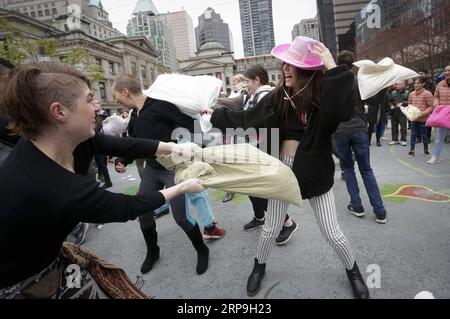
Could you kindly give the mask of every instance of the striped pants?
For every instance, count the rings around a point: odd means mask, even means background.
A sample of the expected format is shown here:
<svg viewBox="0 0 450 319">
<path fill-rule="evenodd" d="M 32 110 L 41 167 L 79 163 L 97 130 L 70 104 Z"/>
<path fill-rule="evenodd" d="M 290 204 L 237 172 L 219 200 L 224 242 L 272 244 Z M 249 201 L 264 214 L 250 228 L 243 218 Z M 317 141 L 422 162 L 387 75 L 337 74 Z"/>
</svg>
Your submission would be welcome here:
<svg viewBox="0 0 450 319">
<path fill-rule="evenodd" d="M 332 189 L 325 194 L 309 199 L 309 202 L 315 214 L 316 220 L 323 235 L 327 241 L 337 253 L 339 258 L 346 269 L 352 269 L 355 261 L 350 248 L 348 241 L 339 226 L 337 219 L 336 208 L 333 190 Z M 259 239 L 257 250 L 257 258 L 259 263 L 266 263 L 270 253 L 275 244 L 275 240 L 282 228 L 289 204 L 281 201 L 268 199 L 268 209 L 266 215 L 266 221 Z M 292 168 L 294 158 L 281 154 L 280 160 L 288 166 Z"/>
</svg>

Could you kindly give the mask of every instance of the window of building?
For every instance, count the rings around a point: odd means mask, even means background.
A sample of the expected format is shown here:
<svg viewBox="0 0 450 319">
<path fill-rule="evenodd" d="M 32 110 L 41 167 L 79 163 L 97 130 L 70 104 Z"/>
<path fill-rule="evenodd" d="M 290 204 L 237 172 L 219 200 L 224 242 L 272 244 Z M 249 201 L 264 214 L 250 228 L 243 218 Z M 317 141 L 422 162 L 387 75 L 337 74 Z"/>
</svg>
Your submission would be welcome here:
<svg viewBox="0 0 450 319">
<path fill-rule="evenodd" d="M 45 6 L 43 7 L 48 8 L 48 4 L 47 3 L 43 5 Z"/>
<path fill-rule="evenodd" d="M 276 81 L 276 75 L 273 74 L 272 77 L 272 81 Z"/>
<path fill-rule="evenodd" d="M 52 13 L 53 15 L 57 15 L 57 9 L 56 8 L 52 8 Z"/>
<path fill-rule="evenodd" d="M 40 9 L 38 12 L 38 17 L 43 17 L 43 13 Z"/>
<path fill-rule="evenodd" d="M 53 1 L 51 5 L 53 8 L 55 5 L 55 3 Z"/>
<path fill-rule="evenodd" d="M 131 62 L 131 73 L 134 75 L 136 75 L 137 71 L 136 64 L 135 62 Z"/>
<path fill-rule="evenodd" d="M 230 78 L 228 77 L 226 77 L 226 85 L 230 85 Z"/>
<path fill-rule="evenodd" d="M 29 16 L 29 13 L 28 12 L 24 12 L 24 15 Z"/>
<path fill-rule="evenodd" d="M 45 15 L 48 16 L 50 15 L 50 10 L 49 9 L 45 9 Z"/>
<path fill-rule="evenodd" d="M 106 100 L 107 99 L 106 90 L 106 86 L 104 82 L 99 82 L 99 84 L 100 96 L 102 100 Z"/>
<path fill-rule="evenodd" d="M 31 13 L 31 17 L 34 17 L 32 18 L 36 17 L 36 14 L 33 10 Z"/>
<path fill-rule="evenodd" d="M 67 57 L 63 56 L 62 55 L 59 59 L 61 63 L 66 63 L 67 61 Z"/>
<path fill-rule="evenodd" d="M 281 80 L 281 74 L 278 74 L 278 80 Z"/>
<path fill-rule="evenodd" d="M 27 11 L 27 7 L 25 7 L 24 6 L 23 11 Z"/>
<path fill-rule="evenodd" d="M 37 8 L 40 9 L 41 7 L 41 5 L 37 5 Z"/>
<path fill-rule="evenodd" d="M 101 59 L 97 58 L 95 60 L 97 65 L 101 66 L 102 64 L 102 63 Z"/>
<path fill-rule="evenodd" d="M 114 64 L 113 62 L 109 62 L 109 73 L 111 74 L 115 74 L 114 68 Z"/>
<path fill-rule="evenodd" d="M 141 69 L 142 79 L 146 81 L 147 80 L 147 76 L 145 68 L 145 66 L 141 66 Z"/>
</svg>

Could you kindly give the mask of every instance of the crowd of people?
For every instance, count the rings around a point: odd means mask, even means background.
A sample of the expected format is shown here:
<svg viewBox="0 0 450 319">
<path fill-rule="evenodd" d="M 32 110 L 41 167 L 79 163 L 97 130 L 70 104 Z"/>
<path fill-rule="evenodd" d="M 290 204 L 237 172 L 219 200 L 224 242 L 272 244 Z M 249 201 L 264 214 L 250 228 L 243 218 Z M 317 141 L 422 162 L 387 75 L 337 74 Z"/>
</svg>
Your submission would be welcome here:
<svg viewBox="0 0 450 319">
<path fill-rule="evenodd" d="M 68 289 L 64 274 L 69 262 L 65 251 L 80 255 L 79 247 L 63 244 L 74 230 L 86 233 L 87 223 L 113 223 L 138 219 L 147 252 L 140 269 L 143 274 L 151 272 L 161 256 L 154 212 L 168 203 L 174 219 L 191 243 L 197 257 L 196 272 L 200 276 L 208 270 L 210 250 L 204 241 L 224 238 L 225 230 L 217 225 L 207 192 L 196 178 L 175 185 L 175 174 L 162 166 L 157 160 L 156 155 L 171 154 L 190 160 L 193 156 L 191 142 L 172 138 L 172 133 L 178 126 L 194 132 L 194 118 L 181 112 L 173 103 L 144 96 L 138 79 L 130 75 L 121 75 L 113 81 L 112 91 L 115 101 L 126 109 L 108 117 L 92 93 L 92 84 L 86 76 L 72 67 L 48 62 L 26 64 L 16 68 L 6 60 L 1 60 L 0 139 L 0 194 L 7 194 L 2 200 L 0 215 L 0 248 L 4 254 L 0 268 L 0 298 L 111 298 L 111 285 L 120 290 L 131 289 L 121 278 L 105 280 L 82 268 L 82 287 Z M 338 157 L 349 195 L 348 212 L 358 217 L 365 215 L 355 172 L 356 161 L 378 224 L 386 224 L 388 216 L 370 161 L 370 144 L 375 132 L 377 147 L 382 147 L 384 134 L 390 119 L 393 140 L 388 145 L 408 146 L 408 126 L 411 131 L 407 156 L 414 157 L 416 144 L 420 141 L 429 164 L 438 164 L 448 128 L 428 128 L 425 123 L 438 105 L 450 105 L 450 66 L 445 67 L 444 78 L 435 86 L 423 69 L 420 77 L 394 83 L 366 101 L 359 95 L 355 53 L 344 51 L 335 59 L 322 43 L 298 36 L 291 45 L 276 46 L 271 55 L 283 62 L 282 77 L 277 85 L 270 85 L 267 71 L 260 65 L 250 66 L 245 73 L 233 77 L 233 93 L 228 98 L 219 98 L 213 107 L 206 107 L 199 113 L 211 115 L 212 126 L 223 132 L 223 143 L 249 143 L 225 134 L 228 128 L 278 129 L 279 137 L 263 136 L 269 142 L 268 151 L 280 149 L 279 160 L 292 169 L 304 200 L 309 201 L 324 239 L 332 247 L 344 269 L 355 297 L 363 299 L 369 298 L 369 291 L 358 267 L 350 243 L 339 226 L 333 188 L 335 171 L 333 153 Z M 246 231 L 262 228 L 256 247 L 252 270 L 246 282 L 247 295 L 254 296 L 259 292 L 274 245 L 286 245 L 299 226 L 287 213 L 289 204 L 274 199 L 249 197 L 253 210 L 252 219 L 242 227 Z M 128 164 L 136 162 L 141 180 L 137 196 L 125 195 L 107 191 L 113 185 L 108 169 L 108 156 L 115 156 L 113 167 L 118 173 L 124 173 Z M 414 104 L 422 115 L 410 124 L 400 108 Z M 98 177 L 89 173 L 92 163 L 96 163 Z M 189 202 L 197 213 L 199 221 L 190 213 Z M 229 202 L 234 195 L 227 192 L 223 202 Z M 430 150 L 430 138 L 433 134 L 435 138 Z M 91 258 L 92 263 L 106 264 Z M 97 182 L 101 175 L 103 186 Z"/>
<path fill-rule="evenodd" d="M 450 105 L 448 89 L 450 74 L 450 67 L 446 66 L 442 74 L 440 74 L 434 82 L 430 77 L 427 70 L 423 69 L 419 70 L 419 77 L 403 81 L 399 81 L 393 84 L 385 90 L 381 91 L 376 97 L 366 101 L 367 109 L 366 117 L 369 122 L 369 141 L 371 141 L 374 131 L 376 134 L 376 143 L 378 147 L 382 147 L 382 141 L 384 139 L 385 130 L 390 122 L 391 134 L 392 139 L 387 145 L 400 145 L 405 147 L 409 146 L 409 151 L 404 154 L 410 158 L 416 156 L 415 148 L 417 143 L 423 143 L 423 153 L 427 160 L 428 164 L 433 165 L 439 163 L 443 144 L 450 139 L 449 132 L 446 127 L 436 127 L 426 126 L 427 121 L 436 107 L 442 105 Z M 401 108 L 407 107 L 409 104 L 417 107 L 423 115 L 413 121 L 408 120 Z M 433 150 L 430 152 L 430 144 L 433 144 Z M 408 144 L 408 131 L 410 131 L 409 138 Z"/>
</svg>

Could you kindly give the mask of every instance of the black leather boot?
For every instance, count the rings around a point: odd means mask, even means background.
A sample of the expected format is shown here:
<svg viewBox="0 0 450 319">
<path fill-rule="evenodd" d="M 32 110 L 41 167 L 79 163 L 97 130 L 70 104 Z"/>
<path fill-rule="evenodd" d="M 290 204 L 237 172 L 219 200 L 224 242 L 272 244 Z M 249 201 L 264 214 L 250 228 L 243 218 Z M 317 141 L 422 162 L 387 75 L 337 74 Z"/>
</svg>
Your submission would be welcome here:
<svg viewBox="0 0 450 319">
<path fill-rule="evenodd" d="M 188 236 L 197 252 L 197 264 L 196 271 L 198 275 L 202 274 L 207 271 L 208 265 L 209 255 L 209 251 L 208 247 L 204 243 L 202 235 L 197 223 L 190 231 L 186 232 L 187 236 Z"/>
<path fill-rule="evenodd" d="M 265 263 L 263 264 L 258 263 L 258 261 L 256 257 L 252 273 L 251 274 L 248 279 L 247 284 L 247 294 L 252 297 L 256 295 L 259 292 L 262 279 L 264 278 L 266 265 Z"/>
<path fill-rule="evenodd" d="M 356 263 L 355 261 L 353 268 L 350 270 L 346 269 L 346 272 L 350 282 L 355 298 L 360 299 L 369 299 L 369 292 L 365 282 L 362 276 Z"/>
<path fill-rule="evenodd" d="M 151 228 L 143 229 L 141 228 L 145 241 L 147 248 L 147 254 L 145 259 L 141 267 L 141 273 L 144 274 L 148 273 L 152 269 L 154 264 L 160 257 L 160 249 L 157 243 L 157 233 L 155 228 Z"/>
</svg>

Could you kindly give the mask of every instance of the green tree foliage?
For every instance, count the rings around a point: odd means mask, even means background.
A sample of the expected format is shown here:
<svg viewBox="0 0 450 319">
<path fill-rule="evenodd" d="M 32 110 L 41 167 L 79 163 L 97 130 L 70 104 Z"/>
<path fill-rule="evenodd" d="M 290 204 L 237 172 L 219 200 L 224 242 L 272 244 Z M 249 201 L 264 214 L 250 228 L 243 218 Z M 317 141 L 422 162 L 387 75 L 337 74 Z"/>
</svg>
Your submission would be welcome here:
<svg viewBox="0 0 450 319">
<path fill-rule="evenodd" d="M 58 40 L 53 38 L 37 39 L 32 39 L 26 36 L 24 32 L 10 23 L 5 18 L 0 18 L 0 33 L 3 37 L 3 41 L 0 44 L 0 55 L 15 65 L 19 65 L 23 63 L 32 61 L 35 62 L 39 61 L 39 49 L 40 47 L 44 48 L 46 55 L 50 58 L 54 57 L 59 46 Z"/>
</svg>

